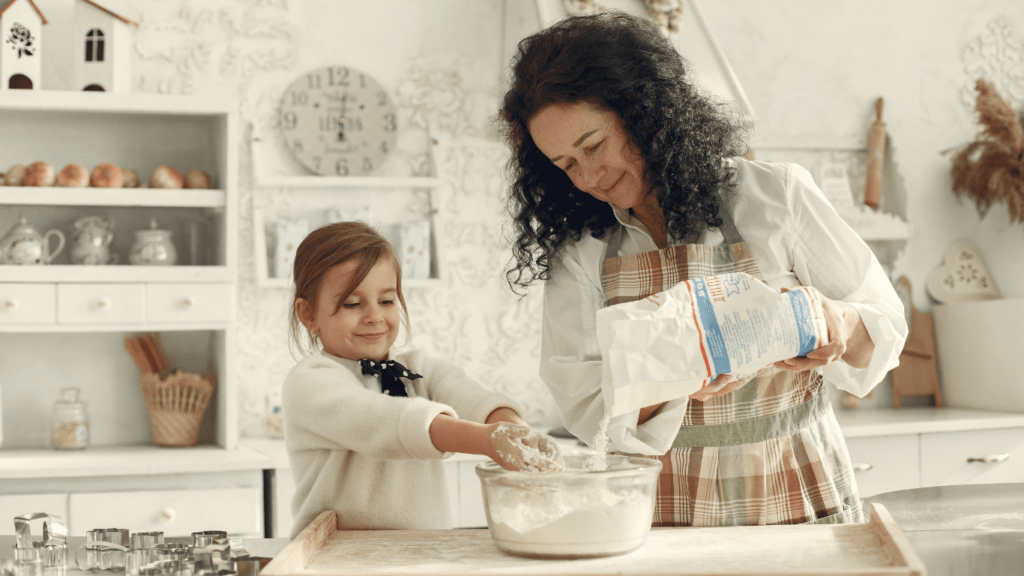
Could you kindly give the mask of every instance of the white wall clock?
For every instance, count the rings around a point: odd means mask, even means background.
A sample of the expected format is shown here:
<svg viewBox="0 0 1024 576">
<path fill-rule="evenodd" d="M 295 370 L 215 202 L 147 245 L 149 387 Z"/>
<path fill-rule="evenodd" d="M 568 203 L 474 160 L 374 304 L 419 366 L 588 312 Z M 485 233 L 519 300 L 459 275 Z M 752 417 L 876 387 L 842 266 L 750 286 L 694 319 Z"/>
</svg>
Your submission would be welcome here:
<svg viewBox="0 0 1024 576">
<path fill-rule="evenodd" d="M 362 71 L 349 67 L 336 65 L 311 70 L 294 81 L 285 91 L 280 104 L 280 127 L 287 149 L 301 164 L 314 173 L 327 176 L 357 176 L 370 174 L 378 168 L 395 145 L 397 130 L 397 117 L 394 105 L 389 95 L 376 80 Z"/>
</svg>

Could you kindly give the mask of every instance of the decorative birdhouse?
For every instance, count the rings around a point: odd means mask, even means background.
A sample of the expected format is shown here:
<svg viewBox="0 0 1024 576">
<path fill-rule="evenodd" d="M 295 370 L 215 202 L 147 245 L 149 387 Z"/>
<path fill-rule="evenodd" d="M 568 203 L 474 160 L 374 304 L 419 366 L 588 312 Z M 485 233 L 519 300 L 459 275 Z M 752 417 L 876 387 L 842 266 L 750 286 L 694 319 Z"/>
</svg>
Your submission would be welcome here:
<svg viewBox="0 0 1024 576">
<path fill-rule="evenodd" d="M 73 43 L 73 90 L 123 92 L 130 92 L 130 71 L 132 36 L 132 27 L 138 27 L 137 23 L 111 11 L 90 0 L 79 0 L 75 7 L 73 33 L 76 39 Z"/>
<path fill-rule="evenodd" d="M 0 0 L 0 34 L 2 34 L 2 46 L 0 46 L 0 90 L 15 89 L 41 89 L 42 54 L 42 26 L 48 22 L 32 0 Z"/>
</svg>

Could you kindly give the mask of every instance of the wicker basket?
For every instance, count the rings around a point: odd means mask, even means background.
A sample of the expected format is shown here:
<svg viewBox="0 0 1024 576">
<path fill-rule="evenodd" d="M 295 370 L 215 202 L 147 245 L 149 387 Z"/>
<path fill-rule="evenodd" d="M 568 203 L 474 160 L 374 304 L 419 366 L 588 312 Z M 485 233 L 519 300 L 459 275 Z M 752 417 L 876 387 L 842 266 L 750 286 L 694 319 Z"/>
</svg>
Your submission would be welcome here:
<svg viewBox="0 0 1024 576">
<path fill-rule="evenodd" d="M 195 446 L 198 442 L 199 430 L 206 409 L 215 387 L 213 380 L 209 376 L 177 371 L 161 380 L 158 374 L 144 371 L 139 379 L 149 414 L 154 442 L 157 446 L 174 447 Z"/>
</svg>

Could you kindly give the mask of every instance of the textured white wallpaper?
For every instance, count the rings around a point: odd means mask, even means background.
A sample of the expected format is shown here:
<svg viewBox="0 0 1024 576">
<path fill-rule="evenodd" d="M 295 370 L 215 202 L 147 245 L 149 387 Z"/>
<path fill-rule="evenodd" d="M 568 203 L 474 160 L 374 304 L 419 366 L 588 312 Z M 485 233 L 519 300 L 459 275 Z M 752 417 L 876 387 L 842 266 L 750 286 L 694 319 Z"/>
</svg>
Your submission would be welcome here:
<svg viewBox="0 0 1024 576">
<path fill-rule="evenodd" d="M 204 95 L 236 102 L 240 113 L 240 271 L 237 357 L 242 435 L 263 435 L 266 408 L 293 362 L 286 343 L 286 321 L 290 298 L 286 290 L 257 288 L 254 279 L 252 200 L 287 212 L 293 190 L 258 190 L 253 184 L 250 130 L 273 130 L 275 103 L 286 85 L 305 70 L 331 63 L 348 64 L 370 72 L 397 98 L 403 129 L 408 131 L 406 160 L 411 173 L 423 173 L 430 156 L 415 147 L 431 137 L 434 171 L 448 183 L 431 197 L 443 285 L 407 290 L 415 344 L 460 363 L 485 385 L 511 394 L 526 404 L 528 421 L 555 426 L 559 419 L 537 374 L 540 304 L 536 294 L 521 301 L 510 294 L 501 274 L 509 255 L 501 234 L 502 168 L 506 155 L 493 126 L 509 39 L 503 38 L 504 0 L 107 0 L 110 7 L 137 21 L 133 91 Z M 996 205 L 983 221 L 970 204 L 957 204 L 949 185 L 949 161 L 942 151 L 965 143 L 975 135 L 973 82 L 983 74 L 1016 106 L 1024 104 L 1024 10 L 1019 0 L 925 0 L 824 3 L 808 0 L 769 4 L 753 0 L 702 1 L 703 15 L 730 61 L 757 114 L 761 159 L 799 161 L 814 172 L 817 163 L 837 161 L 847 164 L 856 191 L 863 188 L 864 144 L 877 96 L 885 97 L 889 140 L 886 209 L 910 220 L 916 233 L 909 242 L 880 247 L 897 272 L 912 278 L 916 306 L 928 310 L 924 281 L 953 239 L 966 238 L 979 245 L 1004 296 L 1024 297 L 1024 233 L 1008 225 L 1005 210 Z M 836 146 L 786 149 L 795 142 L 831 142 Z M 406 210 L 422 210 L 424 198 L 411 194 Z M 42 4 L 70 6 L 72 0 L 42 0 Z"/>
<path fill-rule="evenodd" d="M 266 435 L 265 417 L 269 404 L 276 400 L 284 376 L 294 363 L 287 344 L 287 315 L 292 297 L 289 290 L 256 286 L 252 204 L 255 196 L 266 214 L 286 217 L 306 191 L 276 188 L 260 189 L 254 181 L 251 135 L 274 135 L 277 103 L 286 85 L 307 70 L 332 63 L 357 67 L 378 78 L 397 102 L 400 118 L 401 174 L 434 174 L 447 182 L 428 199 L 418 192 L 397 196 L 408 205 L 393 208 L 415 214 L 433 206 L 438 259 L 443 281 L 439 286 L 406 288 L 412 328 L 411 344 L 455 361 L 486 386 L 517 398 L 526 407 L 525 419 L 539 425 L 559 424 L 553 405 L 538 376 L 540 300 L 536 295 L 521 300 L 511 294 L 501 274 L 510 254 L 502 238 L 502 171 L 506 156 L 493 125 L 499 94 L 503 3 L 499 0 L 432 0 L 425 2 L 361 0 L 204 0 L 135 0 L 120 3 L 126 15 L 141 23 L 135 38 L 134 91 L 200 95 L 237 101 L 240 117 L 240 270 L 236 364 L 240 387 L 240 425 L 242 436 Z M 281 148 L 268 147 L 275 158 L 255 157 L 279 168 L 298 170 Z M 358 193 L 339 193 L 333 203 L 361 203 Z M 423 145 L 433 139 L 431 151 Z"/>
</svg>

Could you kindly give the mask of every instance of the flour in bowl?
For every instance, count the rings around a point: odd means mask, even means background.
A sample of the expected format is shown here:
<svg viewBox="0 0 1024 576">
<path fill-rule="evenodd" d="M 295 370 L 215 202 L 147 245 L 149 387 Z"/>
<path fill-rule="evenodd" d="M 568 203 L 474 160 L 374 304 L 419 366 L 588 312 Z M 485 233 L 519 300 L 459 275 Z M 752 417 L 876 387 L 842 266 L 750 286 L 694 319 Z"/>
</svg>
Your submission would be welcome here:
<svg viewBox="0 0 1024 576">
<path fill-rule="evenodd" d="M 597 553 L 623 553 L 636 548 L 645 541 L 651 523 L 653 502 L 649 488 L 640 487 L 615 491 L 598 487 L 589 487 L 579 491 L 551 488 L 508 489 L 499 500 L 490 506 L 492 538 L 511 551 L 528 555 L 591 555 Z"/>
</svg>

